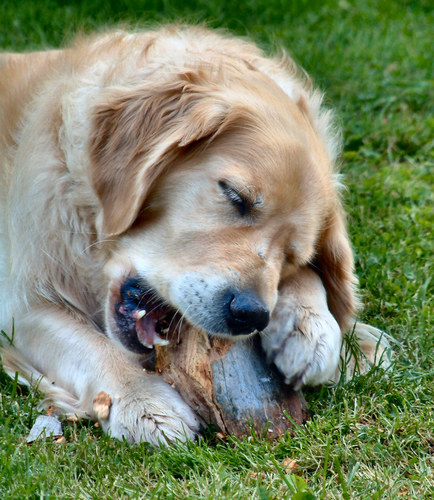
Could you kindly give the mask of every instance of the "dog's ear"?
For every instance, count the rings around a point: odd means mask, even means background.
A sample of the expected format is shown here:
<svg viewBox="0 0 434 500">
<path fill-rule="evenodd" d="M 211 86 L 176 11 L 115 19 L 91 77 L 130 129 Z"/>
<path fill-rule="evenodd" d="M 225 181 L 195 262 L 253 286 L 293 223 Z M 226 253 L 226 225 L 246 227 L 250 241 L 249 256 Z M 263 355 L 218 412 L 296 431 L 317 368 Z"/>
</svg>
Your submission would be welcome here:
<svg viewBox="0 0 434 500">
<path fill-rule="evenodd" d="M 136 218 L 154 181 L 176 158 L 182 149 L 203 138 L 216 135 L 227 114 L 227 107 L 224 102 L 217 99 L 197 75 L 184 74 L 175 76 L 172 80 L 150 86 L 139 85 L 134 88 L 118 88 L 108 91 L 101 103 L 96 105 L 93 115 L 93 131 L 89 140 L 91 163 L 91 176 L 94 188 L 100 200 L 103 211 L 103 231 L 108 234 L 119 234 L 127 230 Z"/>
<path fill-rule="evenodd" d="M 347 327 L 357 308 L 357 300 L 356 293 L 357 279 L 353 272 L 353 255 L 347 234 L 344 213 L 339 201 L 337 200 L 334 208 L 326 219 L 324 229 L 319 238 L 317 254 L 312 264 L 313 269 L 319 274 L 326 289 L 329 308 L 335 318 L 342 329 Z"/>
</svg>

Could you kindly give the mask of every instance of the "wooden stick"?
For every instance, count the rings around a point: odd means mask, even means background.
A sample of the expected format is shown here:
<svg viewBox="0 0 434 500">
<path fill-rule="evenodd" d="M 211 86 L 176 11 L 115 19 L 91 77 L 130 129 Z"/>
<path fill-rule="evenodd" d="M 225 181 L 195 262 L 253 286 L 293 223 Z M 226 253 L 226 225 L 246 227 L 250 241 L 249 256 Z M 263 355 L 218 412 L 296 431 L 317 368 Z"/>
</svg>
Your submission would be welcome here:
<svg viewBox="0 0 434 500">
<path fill-rule="evenodd" d="M 234 342 L 226 339 L 210 339 L 200 331 L 190 327 L 182 332 L 180 338 L 172 338 L 168 346 L 156 346 L 156 371 L 161 374 L 166 381 L 175 387 L 184 399 L 202 420 L 205 425 L 213 424 L 218 431 L 238 436 L 249 435 L 252 428 L 258 433 L 263 433 L 265 429 L 268 435 L 275 437 L 280 435 L 293 425 L 291 420 L 300 425 L 308 419 L 307 405 L 301 392 L 296 392 L 283 383 L 283 379 L 274 367 L 267 364 L 260 347 L 260 340 L 258 336 L 246 340 Z"/>
</svg>

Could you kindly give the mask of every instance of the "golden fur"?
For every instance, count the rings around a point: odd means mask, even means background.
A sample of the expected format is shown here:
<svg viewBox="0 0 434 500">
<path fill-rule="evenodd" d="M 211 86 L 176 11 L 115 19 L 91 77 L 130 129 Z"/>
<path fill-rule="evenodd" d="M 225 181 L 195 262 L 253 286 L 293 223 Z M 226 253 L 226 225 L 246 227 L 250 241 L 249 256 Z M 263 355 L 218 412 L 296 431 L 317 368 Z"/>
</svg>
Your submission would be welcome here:
<svg viewBox="0 0 434 500">
<path fill-rule="evenodd" d="M 353 260 L 347 236 L 334 164 L 339 144 L 328 112 L 321 109 L 321 95 L 299 76 L 290 58 L 270 59 L 250 43 L 195 27 L 171 27 L 144 33 L 115 32 L 80 40 L 67 50 L 28 54 L 0 55 L 0 173 L 1 177 L 0 260 L 0 327 L 10 333 L 13 318 L 15 326 L 14 350 L 5 350 L 4 361 L 11 371 L 17 369 L 28 379 L 44 376 L 41 386 L 55 404 L 68 412 L 93 416 L 92 400 L 101 389 L 116 396 L 109 419 L 102 426 L 114 436 L 153 442 L 195 435 L 198 423 L 194 415 L 172 388 L 140 370 L 139 357 L 123 348 L 113 312 L 124 279 L 137 274 L 186 319 L 212 333 L 227 335 L 220 314 L 219 298 L 223 289 L 252 290 L 271 315 L 270 325 L 261 333 L 264 349 L 289 381 L 297 385 L 323 383 L 333 376 L 338 363 L 342 329 L 347 326 L 355 310 Z"/>
</svg>

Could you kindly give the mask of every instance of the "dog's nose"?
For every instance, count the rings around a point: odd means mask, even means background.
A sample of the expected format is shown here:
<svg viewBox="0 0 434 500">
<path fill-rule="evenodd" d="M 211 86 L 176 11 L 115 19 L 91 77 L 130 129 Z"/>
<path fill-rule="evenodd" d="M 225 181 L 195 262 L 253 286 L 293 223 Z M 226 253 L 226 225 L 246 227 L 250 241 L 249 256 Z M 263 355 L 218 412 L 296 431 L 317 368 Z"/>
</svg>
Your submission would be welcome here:
<svg viewBox="0 0 434 500">
<path fill-rule="evenodd" d="M 228 309 L 227 324 L 230 331 L 233 335 L 249 334 L 256 330 L 261 331 L 268 325 L 270 317 L 270 313 L 266 306 L 257 294 L 251 290 L 244 292 L 238 292 L 232 293 L 229 300 Z"/>
</svg>

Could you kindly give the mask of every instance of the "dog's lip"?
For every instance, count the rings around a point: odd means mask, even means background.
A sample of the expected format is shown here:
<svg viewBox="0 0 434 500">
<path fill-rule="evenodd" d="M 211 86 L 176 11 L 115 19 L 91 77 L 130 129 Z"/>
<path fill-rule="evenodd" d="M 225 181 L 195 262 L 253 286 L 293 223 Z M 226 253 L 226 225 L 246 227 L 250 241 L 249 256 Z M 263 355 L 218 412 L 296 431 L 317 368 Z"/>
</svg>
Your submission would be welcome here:
<svg viewBox="0 0 434 500">
<path fill-rule="evenodd" d="M 114 318 L 120 334 L 125 340 L 129 339 L 129 343 L 136 345 L 138 341 L 144 347 L 151 349 L 156 345 L 161 346 L 167 345 L 170 341 L 160 336 L 163 332 L 167 334 L 173 321 L 167 322 L 168 317 L 172 320 L 176 313 L 174 309 L 167 305 L 167 302 L 160 298 L 156 292 L 145 282 L 136 277 L 128 277 L 120 286 L 117 294 L 117 299 L 114 303 Z"/>
<path fill-rule="evenodd" d="M 149 313 L 144 309 L 136 309 L 131 312 L 127 311 L 123 305 L 120 305 L 117 309 L 117 313 L 126 316 L 129 314 L 134 321 L 137 337 L 140 343 L 146 347 L 151 349 L 156 345 L 164 346 L 169 344 L 169 340 L 161 338 L 157 333 L 159 317 L 164 317 L 166 314 L 161 315 Z"/>
<path fill-rule="evenodd" d="M 160 345 L 163 346 L 169 344 L 169 341 L 160 337 L 157 333 L 158 322 L 158 318 L 151 314 L 147 314 L 145 310 L 139 310 L 136 319 L 136 330 L 137 336 L 139 340 L 144 346 L 148 348 L 152 348 L 156 345 Z"/>
</svg>

